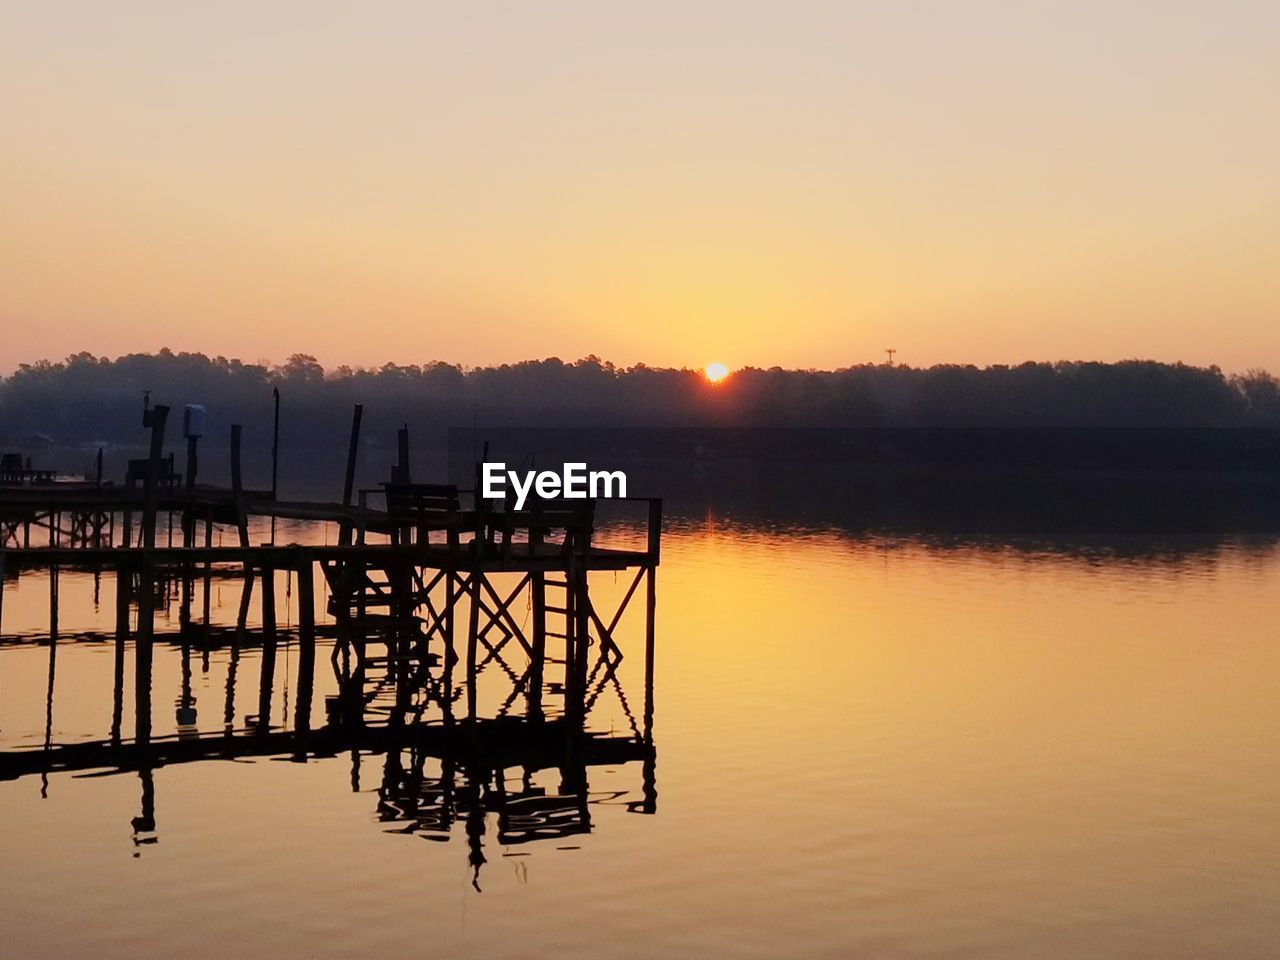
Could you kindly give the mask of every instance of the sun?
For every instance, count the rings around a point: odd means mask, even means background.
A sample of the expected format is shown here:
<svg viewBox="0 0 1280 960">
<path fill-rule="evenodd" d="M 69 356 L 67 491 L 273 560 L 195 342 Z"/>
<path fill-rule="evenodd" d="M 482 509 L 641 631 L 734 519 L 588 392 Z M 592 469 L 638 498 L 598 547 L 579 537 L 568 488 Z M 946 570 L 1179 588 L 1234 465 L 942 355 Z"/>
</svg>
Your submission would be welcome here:
<svg viewBox="0 0 1280 960">
<path fill-rule="evenodd" d="M 724 380 L 729 374 L 729 369 L 724 363 L 718 362 L 714 362 L 707 365 L 704 372 L 706 379 L 713 384 Z"/>
</svg>

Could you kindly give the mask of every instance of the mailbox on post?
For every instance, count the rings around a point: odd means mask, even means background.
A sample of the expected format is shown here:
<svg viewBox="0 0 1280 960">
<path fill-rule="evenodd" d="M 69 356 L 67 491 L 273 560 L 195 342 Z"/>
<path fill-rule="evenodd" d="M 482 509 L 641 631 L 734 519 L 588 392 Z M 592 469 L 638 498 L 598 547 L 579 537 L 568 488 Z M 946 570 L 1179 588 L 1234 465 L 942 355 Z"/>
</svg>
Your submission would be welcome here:
<svg viewBox="0 0 1280 960">
<path fill-rule="evenodd" d="M 204 432 L 206 411 L 204 405 L 188 404 L 184 407 L 183 426 L 183 436 L 189 439 L 202 437 Z"/>
</svg>

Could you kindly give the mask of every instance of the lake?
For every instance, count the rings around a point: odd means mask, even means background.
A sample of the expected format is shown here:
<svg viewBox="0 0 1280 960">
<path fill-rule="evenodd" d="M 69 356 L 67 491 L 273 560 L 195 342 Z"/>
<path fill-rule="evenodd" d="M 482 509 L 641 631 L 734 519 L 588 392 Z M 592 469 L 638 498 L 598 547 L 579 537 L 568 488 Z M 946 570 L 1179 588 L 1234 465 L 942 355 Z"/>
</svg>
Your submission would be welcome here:
<svg viewBox="0 0 1280 960">
<path fill-rule="evenodd" d="M 710 513 L 670 523 L 658 572 L 652 705 L 653 763 L 624 758 L 587 767 L 580 789 L 554 767 L 477 777 L 407 753 L 358 749 L 327 756 L 204 757 L 141 771 L 28 772 L 0 782 L 6 952 L 21 957 L 326 957 L 466 954 L 484 957 L 1266 957 L 1280 939 L 1280 645 L 1275 642 L 1280 553 L 1275 537 L 872 537 L 819 526 L 755 525 Z M 115 717 L 114 580 L 63 570 L 58 583 L 58 643 L 49 643 L 49 574 L 26 573 L 6 586 L 0 654 L 0 749 L 7 754 L 109 739 Z M 256 722 L 261 648 L 231 648 L 223 634 L 205 643 L 156 642 L 152 700 L 156 741 L 180 742 Z M 631 621 L 618 633 L 625 658 L 594 701 L 586 726 L 601 737 L 629 737 L 644 721 L 643 628 Z M 296 722 L 295 586 L 281 573 L 277 593 L 283 639 L 267 708 L 281 730 Z M 208 589 L 211 623 L 234 626 L 242 592 L 237 582 L 213 578 Z M 311 722 L 320 725 L 338 684 L 322 631 Z M 629 583 L 601 574 L 592 601 L 615 606 Z M 493 662 L 483 708 L 502 709 L 503 669 Z M 131 737 L 135 693 L 128 668 L 120 729 Z M 179 627 L 177 604 L 168 605 L 156 631 Z M 320 536 L 296 525 L 279 531 L 284 540 Z M 517 673 L 525 661 L 509 646 L 503 657 Z"/>
</svg>

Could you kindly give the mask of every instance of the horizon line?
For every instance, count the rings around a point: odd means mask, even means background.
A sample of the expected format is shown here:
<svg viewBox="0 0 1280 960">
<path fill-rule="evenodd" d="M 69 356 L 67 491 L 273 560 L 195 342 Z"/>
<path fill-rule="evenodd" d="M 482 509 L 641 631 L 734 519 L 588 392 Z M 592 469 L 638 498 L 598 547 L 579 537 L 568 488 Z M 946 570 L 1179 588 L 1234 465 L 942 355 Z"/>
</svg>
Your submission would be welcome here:
<svg viewBox="0 0 1280 960">
<path fill-rule="evenodd" d="M 592 353 L 570 360 L 554 355 L 482 364 L 467 364 L 438 359 L 413 362 L 387 360 L 378 365 L 344 364 L 326 366 L 311 354 L 293 353 L 282 363 L 264 357 L 249 361 L 223 354 L 161 347 L 153 351 L 133 351 L 112 356 L 83 351 L 55 360 L 44 358 L 21 362 L 5 371 L 0 371 L 0 379 L 7 380 L 25 369 L 68 366 L 77 361 L 113 364 L 132 358 L 188 358 L 261 369 L 269 373 L 284 372 L 296 360 L 302 365 L 319 367 L 325 379 L 340 379 L 345 376 L 374 373 L 390 368 L 422 370 L 441 367 L 453 368 L 465 375 L 473 372 L 554 363 L 569 367 L 592 364 L 619 374 L 642 370 L 669 373 L 691 373 L 701 376 L 710 363 L 726 363 L 730 377 L 738 373 L 780 371 L 786 373 L 836 374 L 857 370 L 884 368 L 920 372 L 938 369 L 1011 370 L 1029 366 L 1094 365 L 1108 367 L 1142 364 L 1216 372 L 1228 377 L 1271 374 L 1264 366 L 1251 366 L 1231 371 L 1216 363 L 1200 364 L 1177 360 L 1160 360 L 1150 357 L 1129 357 L 1113 360 L 1079 358 L 1033 359 L 1004 363 L 998 362 L 944 361 L 916 366 L 908 362 L 864 361 L 837 367 L 763 366 L 749 363 L 735 366 L 717 358 L 698 366 L 653 365 L 641 361 L 623 366 Z"/>
</svg>

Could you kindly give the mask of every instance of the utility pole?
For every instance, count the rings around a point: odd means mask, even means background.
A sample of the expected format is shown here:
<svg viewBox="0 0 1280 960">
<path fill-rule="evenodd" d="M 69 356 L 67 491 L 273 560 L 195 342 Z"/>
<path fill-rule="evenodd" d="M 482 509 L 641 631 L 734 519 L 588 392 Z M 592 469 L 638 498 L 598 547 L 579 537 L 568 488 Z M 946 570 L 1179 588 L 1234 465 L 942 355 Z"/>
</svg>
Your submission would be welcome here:
<svg viewBox="0 0 1280 960">
<path fill-rule="evenodd" d="M 885 350 L 885 351 L 888 356 L 888 365 L 891 366 L 893 365 L 894 354 L 899 351 L 893 348 L 889 348 Z"/>
</svg>

